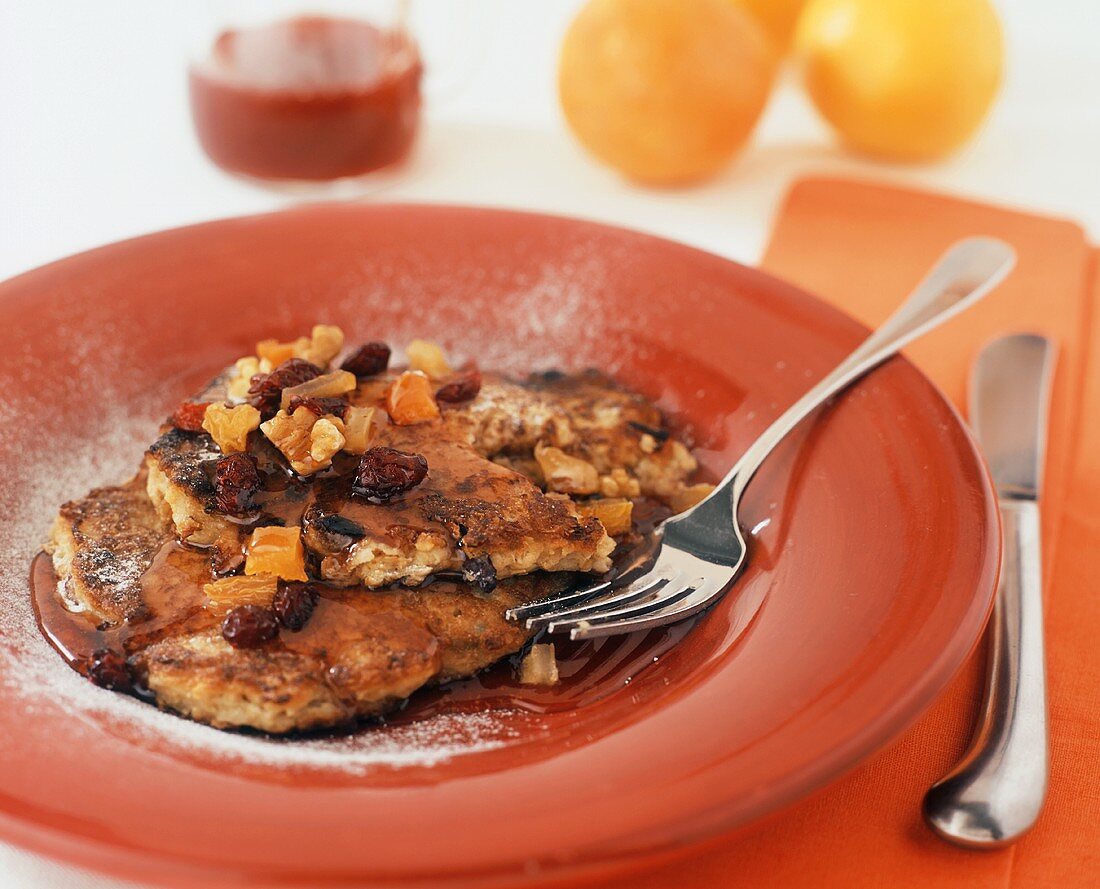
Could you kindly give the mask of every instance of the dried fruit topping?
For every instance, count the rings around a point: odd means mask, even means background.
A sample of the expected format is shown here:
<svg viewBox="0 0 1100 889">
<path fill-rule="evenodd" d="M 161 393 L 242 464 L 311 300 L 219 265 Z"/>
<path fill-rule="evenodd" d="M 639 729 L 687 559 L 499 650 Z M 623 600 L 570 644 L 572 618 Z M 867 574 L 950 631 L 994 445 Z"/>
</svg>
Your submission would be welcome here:
<svg viewBox="0 0 1100 889">
<path fill-rule="evenodd" d="M 601 477 L 599 484 L 599 492 L 606 498 L 635 498 L 640 496 L 641 492 L 640 483 L 638 479 L 632 476 L 622 467 L 615 467 L 609 474 Z"/>
<path fill-rule="evenodd" d="M 300 337 L 295 340 L 288 342 L 281 342 L 273 338 L 266 339 L 257 343 L 256 348 L 257 354 L 261 360 L 265 361 L 273 367 L 277 367 L 285 362 L 295 358 L 303 358 L 302 354 L 309 347 L 310 341 L 307 337 Z"/>
<path fill-rule="evenodd" d="M 670 437 L 671 433 L 669 430 L 652 426 L 636 421 L 629 421 L 628 425 L 635 430 L 645 435 L 649 435 L 659 443 L 663 443 Z"/>
<path fill-rule="evenodd" d="M 433 379 L 443 379 L 452 373 L 452 369 L 442 348 L 436 343 L 420 339 L 414 339 L 406 348 L 410 369 L 421 371 Z"/>
<path fill-rule="evenodd" d="M 252 377 L 261 373 L 260 360 L 253 355 L 236 360 L 233 374 L 227 385 L 227 394 L 231 400 L 237 402 L 244 401 L 248 396 Z"/>
<path fill-rule="evenodd" d="M 305 568 L 305 556 L 300 527 L 266 526 L 254 529 L 247 547 L 245 570 L 246 575 L 268 574 L 284 580 L 309 580 Z"/>
<path fill-rule="evenodd" d="M 609 536 L 620 536 L 629 532 L 632 526 L 632 515 L 633 503 L 629 500 L 621 498 L 607 498 L 583 503 L 577 505 L 577 512 L 582 516 L 588 516 L 598 518 Z"/>
<path fill-rule="evenodd" d="M 298 357 L 304 358 L 322 367 L 326 367 L 343 348 L 345 339 L 343 331 L 338 326 L 318 324 L 313 327 L 307 348 L 303 352 L 297 353 Z"/>
<path fill-rule="evenodd" d="M 225 454 L 239 453 L 247 449 L 248 435 L 260 425 L 261 416 L 259 411 L 250 405 L 244 404 L 231 407 L 220 403 L 209 404 L 205 411 L 202 426 L 211 436 L 221 451 Z"/>
<path fill-rule="evenodd" d="M 133 677 L 125 656 L 118 652 L 107 649 L 99 649 L 92 654 L 88 662 L 87 669 L 88 678 L 95 684 L 105 689 L 117 691 L 128 691 L 132 689 L 133 683 Z"/>
<path fill-rule="evenodd" d="M 312 461 L 320 466 L 331 464 L 332 457 L 344 447 L 346 441 L 343 432 L 343 424 L 337 417 L 327 416 L 317 420 L 312 427 L 310 434 L 310 449 L 309 454 Z"/>
<path fill-rule="evenodd" d="M 277 581 L 274 576 L 267 574 L 258 574 L 251 576 L 232 576 L 219 579 L 204 585 L 203 591 L 207 599 L 206 608 L 214 613 L 223 615 L 236 606 L 249 604 L 267 607 L 271 605 L 277 589 Z"/>
<path fill-rule="evenodd" d="M 418 454 L 410 454 L 386 447 L 377 447 L 367 450 L 362 457 L 352 487 L 352 493 L 358 496 L 383 502 L 409 490 L 421 483 L 427 475 L 428 465 L 424 457 Z"/>
<path fill-rule="evenodd" d="M 269 374 L 258 374 L 252 377 L 248 393 L 248 400 L 250 404 L 260 410 L 264 417 L 272 416 L 279 408 L 283 389 L 293 387 L 322 375 L 323 371 L 312 363 L 300 358 L 292 358 L 281 363 Z"/>
<path fill-rule="evenodd" d="M 463 580 L 476 586 L 484 593 L 488 593 L 495 589 L 498 583 L 496 569 L 489 555 L 486 554 L 467 559 L 462 566 L 462 574 Z"/>
<path fill-rule="evenodd" d="M 670 499 L 669 505 L 675 513 L 680 513 L 696 505 L 708 496 L 714 489 L 714 485 L 707 483 L 699 483 L 687 486 L 673 493 Z"/>
<path fill-rule="evenodd" d="M 171 418 L 171 422 L 174 427 L 181 430 L 191 432 L 203 432 L 203 422 L 206 410 L 210 402 L 183 402 L 177 408 Z"/>
<path fill-rule="evenodd" d="M 356 540 L 365 537 L 365 530 L 359 523 L 337 514 L 329 514 L 317 519 L 315 523 L 316 527 L 324 533 Z"/>
<path fill-rule="evenodd" d="M 481 389 L 482 379 L 480 371 L 476 369 L 472 369 L 463 372 L 438 389 L 435 396 L 438 402 L 457 403 L 473 399 Z"/>
<path fill-rule="evenodd" d="M 348 400 L 337 397 L 320 397 L 294 396 L 290 401 L 286 409 L 289 414 L 293 414 L 299 407 L 305 407 L 318 417 L 332 415 L 344 420 L 350 407 Z"/>
<path fill-rule="evenodd" d="M 401 425 L 413 425 L 437 419 L 440 415 L 439 409 L 433 396 L 429 378 L 421 371 L 408 371 L 403 373 L 391 384 L 386 394 L 386 409 L 394 423 Z"/>
<path fill-rule="evenodd" d="M 356 377 L 369 377 L 383 372 L 388 366 L 391 354 L 389 346 L 381 342 L 369 342 L 361 346 L 344 361 L 341 366 L 343 370 L 353 373 Z"/>
<path fill-rule="evenodd" d="M 292 415 L 280 410 L 275 416 L 261 424 L 261 431 L 286 458 L 295 472 L 303 476 L 311 475 L 331 465 L 331 457 L 342 448 L 345 442 L 342 430 L 343 422 L 333 415 L 320 419 L 307 407 L 297 407 Z"/>
<path fill-rule="evenodd" d="M 344 431 L 345 441 L 344 450 L 353 454 L 362 454 L 367 450 L 374 434 L 375 408 L 350 407 L 344 416 Z"/>
<path fill-rule="evenodd" d="M 553 643 L 539 643 L 532 646 L 520 663 L 519 682 L 524 685 L 536 685 L 547 686 L 556 684 L 559 680 L 559 673 L 556 658 L 555 647 Z"/>
<path fill-rule="evenodd" d="M 291 631 L 299 631 L 305 626 L 314 611 L 319 597 L 317 592 L 310 584 L 293 582 L 280 585 L 272 603 L 272 608 L 280 624 Z"/>
<path fill-rule="evenodd" d="M 280 403 L 280 409 L 288 410 L 290 403 L 296 398 L 320 398 L 341 396 L 354 390 L 357 385 L 356 377 L 349 372 L 340 370 L 318 376 L 293 386 L 284 388 L 281 394 Z"/>
<path fill-rule="evenodd" d="M 260 647 L 278 637 L 279 625 L 275 613 L 268 607 L 251 604 L 234 607 L 226 614 L 221 627 L 222 636 L 232 647 L 240 649 L 251 649 Z"/>
<path fill-rule="evenodd" d="M 570 494 L 591 494 L 600 490 L 600 479 L 595 466 L 582 459 L 568 455 L 561 449 L 540 444 L 534 449 L 534 455 L 545 477 L 547 489 L 554 492 Z"/>
<path fill-rule="evenodd" d="M 215 507 L 218 512 L 239 517 L 247 515 L 255 508 L 253 497 L 260 488 L 262 482 L 256 459 L 252 455 L 245 453 L 234 453 L 220 458 L 215 465 Z"/>
</svg>

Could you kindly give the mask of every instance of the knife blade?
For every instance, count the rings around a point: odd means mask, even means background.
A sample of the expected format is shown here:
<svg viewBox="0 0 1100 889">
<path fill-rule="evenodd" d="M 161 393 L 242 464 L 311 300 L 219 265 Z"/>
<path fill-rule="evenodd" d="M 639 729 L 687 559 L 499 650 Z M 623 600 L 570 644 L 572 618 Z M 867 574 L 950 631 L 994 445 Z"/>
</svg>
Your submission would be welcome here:
<svg viewBox="0 0 1100 889">
<path fill-rule="evenodd" d="M 1037 335 L 1015 334 L 997 339 L 980 352 L 971 375 L 970 412 L 972 427 L 984 451 L 998 495 L 1003 531 L 1003 555 L 1000 577 L 989 628 L 990 654 L 981 714 L 969 748 L 957 765 L 925 794 L 924 807 L 925 820 L 943 839 L 968 848 L 990 848 L 1011 844 L 1028 831 L 1039 817 L 1047 792 L 1049 760 L 1043 627 L 1043 609 L 1039 507 L 1055 350 L 1051 341 Z"/>
<path fill-rule="evenodd" d="M 1046 434 L 1051 378 L 1055 360 L 1055 348 L 1047 338 L 1032 334 L 1014 334 L 996 339 L 983 349 L 974 363 L 969 390 L 969 412 L 970 424 L 980 444 L 999 495 L 1003 498 L 1039 499 L 1046 446 Z"/>
</svg>

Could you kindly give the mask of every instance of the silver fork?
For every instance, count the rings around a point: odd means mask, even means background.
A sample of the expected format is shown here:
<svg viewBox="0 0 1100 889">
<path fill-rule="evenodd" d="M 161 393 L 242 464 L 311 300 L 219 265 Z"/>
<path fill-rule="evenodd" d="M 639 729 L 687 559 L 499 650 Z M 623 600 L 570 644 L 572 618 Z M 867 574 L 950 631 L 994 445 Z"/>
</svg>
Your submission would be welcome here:
<svg viewBox="0 0 1100 889">
<path fill-rule="evenodd" d="M 903 346 L 979 300 L 1007 275 L 1016 261 L 1012 247 L 998 240 L 984 237 L 960 241 L 949 249 L 899 308 L 850 355 L 769 426 L 747 450 L 709 496 L 691 509 L 667 520 L 656 530 L 656 557 L 643 574 L 644 565 L 636 565 L 594 585 L 553 599 L 523 605 L 509 610 L 508 617 L 534 629 L 546 628 L 551 633 L 568 631 L 573 639 L 593 638 L 651 628 L 682 620 L 703 610 L 721 598 L 744 565 L 747 549 L 736 515 L 743 492 L 762 462 L 787 434 L 828 399 L 897 353 Z"/>
</svg>

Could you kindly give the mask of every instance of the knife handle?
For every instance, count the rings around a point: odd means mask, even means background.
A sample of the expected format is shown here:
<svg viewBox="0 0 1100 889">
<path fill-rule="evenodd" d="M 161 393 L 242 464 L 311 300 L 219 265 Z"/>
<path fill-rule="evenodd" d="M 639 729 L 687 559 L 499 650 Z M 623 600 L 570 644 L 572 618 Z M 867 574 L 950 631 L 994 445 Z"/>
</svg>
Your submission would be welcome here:
<svg viewBox="0 0 1100 889">
<path fill-rule="evenodd" d="M 990 626 L 991 648 L 981 717 L 969 749 L 955 769 L 929 790 L 924 805 L 926 820 L 937 833 L 953 843 L 974 848 L 994 848 L 1013 843 L 1036 822 L 1046 795 L 1048 775 L 1048 747 L 1039 510 L 1034 500 L 1001 500 L 1001 511 L 1004 539 L 1003 565 Z"/>
</svg>

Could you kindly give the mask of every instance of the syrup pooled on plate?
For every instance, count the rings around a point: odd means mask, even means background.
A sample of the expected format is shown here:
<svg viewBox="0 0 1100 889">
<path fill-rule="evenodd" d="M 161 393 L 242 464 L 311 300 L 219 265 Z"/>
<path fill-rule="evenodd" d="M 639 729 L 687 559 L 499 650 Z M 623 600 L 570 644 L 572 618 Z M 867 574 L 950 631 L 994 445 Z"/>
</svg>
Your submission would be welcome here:
<svg viewBox="0 0 1100 889">
<path fill-rule="evenodd" d="M 520 710 L 538 713 L 572 710 L 592 704 L 620 689 L 679 642 L 695 623 L 689 620 L 670 627 L 601 639 L 574 642 L 559 636 L 536 637 L 536 641 L 554 642 L 560 681 L 553 686 L 526 686 L 519 683 L 517 666 L 523 651 L 472 676 L 417 691 L 402 709 L 386 718 L 387 723 L 406 723 L 440 714 L 492 710 Z M 222 619 L 204 607 L 203 585 L 212 579 L 210 554 L 169 540 L 160 549 L 140 581 L 148 609 L 113 627 L 100 626 L 88 613 L 66 608 L 49 555 L 41 552 L 33 562 L 30 577 L 33 606 L 41 631 L 69 665 L 86 677 L 93 661 L 101 651 L 129 654 L 165 636 L 215 627 Z M 280 630 L 276 645 L 292 650 L 311 650 L 359 640 L 366 628 L 361 608 L 376 591 L 313 584 L 319 595 L 312 617 L 301 631 Z M 648 546 L 656 523 L 667 515 L 667 509 L 643 500 L 635 512 L 637 528 L 620 548 L 615 563 L 622 566 L 638 558 Z M 455 582 L 445 577 L 431 581 L 424 594 L 447 593 Z M 139 697 L 151 697 L 139 684 L 130 689 Z"/>
</svg>

